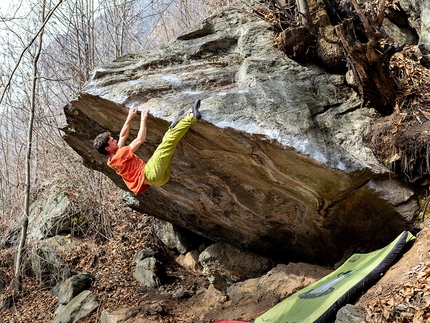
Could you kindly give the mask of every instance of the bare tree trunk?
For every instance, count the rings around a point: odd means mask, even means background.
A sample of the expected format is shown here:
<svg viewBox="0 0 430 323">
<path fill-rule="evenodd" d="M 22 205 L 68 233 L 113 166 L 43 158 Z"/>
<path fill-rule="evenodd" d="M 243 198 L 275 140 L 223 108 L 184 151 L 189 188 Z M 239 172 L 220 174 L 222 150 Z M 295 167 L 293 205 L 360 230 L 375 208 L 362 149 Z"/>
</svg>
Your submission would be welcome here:
<svg viewBox="0 0 430 323">
<path fill-rule="evenodd" d="M 308 0 L 296 0 L 296 4 L 299 12 L 301 21 L 302 23 L 310 33 L 314 34 L 315 32 L 315 28 L 312 22 L 311 16 L 309 11 Z"/>
<path fill-rule="evenodd" d="M 33 134 L 33 127 L 35 110 L 36 100 L 36 90 L 38 79 L 38 62 L 42 48 L 44 28 L 43 27 L 39 33 L 39 40 L 34 58 L 32 64 L 32 79 L 30 107 L 30 112 L 27 133 L 27 146 L 25 164 L 25 186 L 24 209 L 24 222 L 21 231 L 21 236 L 16 258 L 14 278 L 15 288 L 16 293 L 20 293 L 22 289 L 22 278 L 20 274 L 20 270 L 21 266 L 23 253 L 26 243 L 29 219 L 31 178 L 31 158 Z M 45 26 L 45 0 L 41 4 L 41 16 Z M 59 4 L 63 1 L 60 0 Z"/>
</svg>

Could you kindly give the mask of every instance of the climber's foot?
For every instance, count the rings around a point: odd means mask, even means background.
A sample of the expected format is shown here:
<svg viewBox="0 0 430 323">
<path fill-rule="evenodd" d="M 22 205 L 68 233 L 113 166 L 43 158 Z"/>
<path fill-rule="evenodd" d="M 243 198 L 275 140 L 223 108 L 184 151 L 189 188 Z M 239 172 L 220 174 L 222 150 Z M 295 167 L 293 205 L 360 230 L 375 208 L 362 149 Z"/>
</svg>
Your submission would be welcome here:
<svg viewBox="0 0 430 323">
<path fill-rule="evenodd" d="M 196 100 L 193 107 L 190 112 L 189 114 L 193 117 L 197 119 L 201 119 L 201 114 L 199 110 L 200 106 L 201 100 Z"/>
<path fill-rule="evenodd" d="M 183 117 L 184 113 L 184 112 L 185 111 L 181 110 L 172 122 L 170 126 L 169 125 L 169 129 L 173 129 L 179 122 Z"/>
</svg>

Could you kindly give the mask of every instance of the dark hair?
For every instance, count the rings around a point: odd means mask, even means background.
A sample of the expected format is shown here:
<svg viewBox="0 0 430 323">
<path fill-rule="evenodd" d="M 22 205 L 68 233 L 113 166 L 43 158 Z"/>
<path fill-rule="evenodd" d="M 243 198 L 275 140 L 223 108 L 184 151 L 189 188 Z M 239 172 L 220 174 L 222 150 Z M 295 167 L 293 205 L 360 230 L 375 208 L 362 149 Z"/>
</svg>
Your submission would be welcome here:
<svg viewBox="0 0 430 323">
<path fill-rule="evenodd" d="M 108 131 L 105 132 L 100 134 L 94 139 L 93 147 L 98 151 L 98 152 L 104 155 L 107 155 L 108 153 L 105 149 L 107 146 L 108 148 L 108 141 L 111 136 L 110 132 Z"/>
</svg>

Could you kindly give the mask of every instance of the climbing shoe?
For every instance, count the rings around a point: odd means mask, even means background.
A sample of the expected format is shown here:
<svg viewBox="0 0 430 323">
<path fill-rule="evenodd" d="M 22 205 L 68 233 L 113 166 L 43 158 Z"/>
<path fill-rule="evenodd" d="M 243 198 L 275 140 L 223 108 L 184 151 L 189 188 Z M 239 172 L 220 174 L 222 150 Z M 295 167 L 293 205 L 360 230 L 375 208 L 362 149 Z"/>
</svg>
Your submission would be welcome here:
<svg viewBox="0 0 430 323">
<path fill-rule="evenodd" d="M 185 111 L 181 110 L 172 122 L 170 126 L 169 125 L 169 129 L 173 129 L 179 122 L 183 117 L 184 113 L 184 112 Z"/>
<path fill-rule="evenodd" d="M 200 106 L 200 104 L 201 100 L 196 100 L 192 109 L 190 112 L 194 117 L 195 118 L 197 119 L 201 119 L 201 114 L 199 110 Z"/>
</svg>

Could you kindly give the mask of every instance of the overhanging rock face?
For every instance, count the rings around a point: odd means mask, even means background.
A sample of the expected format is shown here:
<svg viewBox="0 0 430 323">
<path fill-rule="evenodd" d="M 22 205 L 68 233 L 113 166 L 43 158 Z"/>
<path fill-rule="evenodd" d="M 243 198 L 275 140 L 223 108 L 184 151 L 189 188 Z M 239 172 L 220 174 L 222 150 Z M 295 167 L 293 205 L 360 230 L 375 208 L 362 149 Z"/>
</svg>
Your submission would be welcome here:
<svg viewBox="0 0 430 323">
<path fill-rule="evenodd" d="M 120 178 L 106 166 L 106 159 L 92 149 L 92 141 L 98 133 L 109 130 L 117 136 L 126 117 L 128 108 L 150 109 L 147 140 L 137 153 L 145 161 L 150 157 L 179 109 L 190 109 L 195 99 L 202 99 L 202 120 L 195 124 L 181 141 L 172 160 L 172 178 L 163 187 L 153 187 L 137 197 L 136 209 L 185 228 L 216 241 L 224 242 L 268 256 L 283 260 L 305 260 L 326 264 L 337 262 L 347 248 L 362 249 L 381 247 L 407 228 L 416 207 L 411 192 L 394 179 L 378 164 L 369 150 L 362 144 L 361 137 L 375 113 L 370 109 L 360 108 L 360 99 L 344 82 L 343 76 L 327 74 L 315 67 L 304 67 L 289 59 L 274 47 L 274 35 L 269 25 L 250 12 L 249 8 L 232 8 L 214 15 L 185 31 L 174 41 L 162 47 L 133 56 L 122 57 L 116 61 L 97 68 L 79 98 L 65 107 L 67 122 L 64 138 L 83 158 L 87 165 L 106 174 L 119 186 L 126 189 Z M 136 135 L 140 119 L 136 116 L 129 139 Z"/>
</svg>

